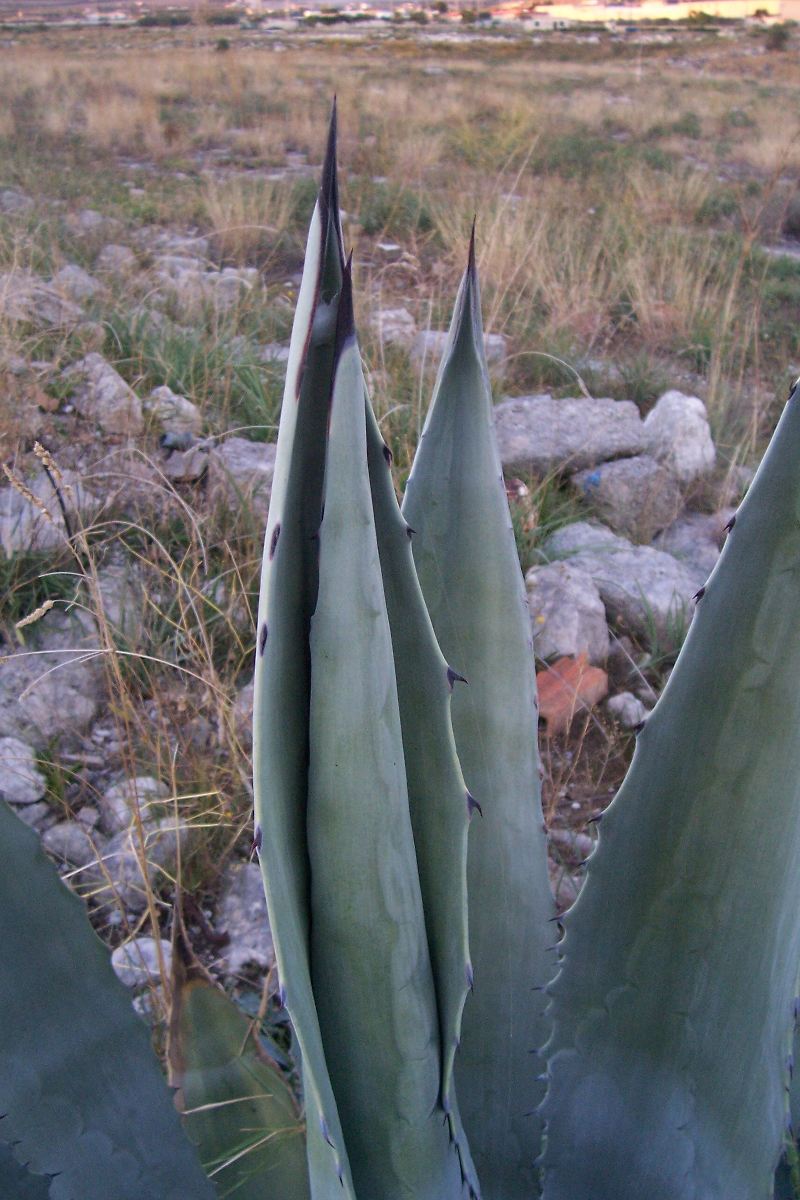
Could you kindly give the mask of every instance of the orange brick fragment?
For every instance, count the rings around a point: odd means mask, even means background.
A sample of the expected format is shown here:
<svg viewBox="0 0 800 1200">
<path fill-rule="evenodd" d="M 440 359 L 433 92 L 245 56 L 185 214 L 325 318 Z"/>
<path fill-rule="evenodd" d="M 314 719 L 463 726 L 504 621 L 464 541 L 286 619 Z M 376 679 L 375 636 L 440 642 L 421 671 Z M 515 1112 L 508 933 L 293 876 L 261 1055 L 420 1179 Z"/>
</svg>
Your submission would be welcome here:
<svg viewBox="0 0 800 1200">
<path fill-rule="evenodd" d="M 577 657 L 565 656 L 537 673 L 540 717 L 545 721 L 547 734 L 553 735 L 567 731 L 574 717 L 598 704 L 608 694 L 608 676 L 604 670 L 589 665 L 587 654 L 583 653 Z"/>
</svg>

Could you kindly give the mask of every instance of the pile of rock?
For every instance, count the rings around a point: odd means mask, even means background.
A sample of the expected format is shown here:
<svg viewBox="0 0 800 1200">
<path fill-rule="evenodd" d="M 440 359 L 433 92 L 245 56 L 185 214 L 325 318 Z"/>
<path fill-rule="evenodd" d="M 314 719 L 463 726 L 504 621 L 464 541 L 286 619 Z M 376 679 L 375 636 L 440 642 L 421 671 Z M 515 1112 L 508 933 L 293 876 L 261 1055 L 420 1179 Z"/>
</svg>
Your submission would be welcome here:
<svg viewBox="0 0 800 1200">
<path fill-rule="evenodd" d="M 541 548 L 542 563 L 528 571 L 526 582 L 537 657 L 546 661 L 585 654 L 592 665 L 605 666 L 612 642 L 610 627 L 631 635 L 641 644 L 679 642 L 692 616 L 693 596 L 704 584 L 720 553 L 731 509 L 711 514 L 684 511 L 686 492 L 715 466 L 716 456 L 704 404 L 699 398 L 672 391 L 665 393 L 643 421 L 634 404 L 608 399 L 575 398 L 562 400 L 543 395 L 506 400 L 494 410 L 503 470 L 510 475 L 565 476 L 593 519 L 574 522 L 552 533 Z M 608 700 L 609 711 L 624 727 L 636 726 L 647 712 L 638 696 L 624 693 Z"/>
</svg>

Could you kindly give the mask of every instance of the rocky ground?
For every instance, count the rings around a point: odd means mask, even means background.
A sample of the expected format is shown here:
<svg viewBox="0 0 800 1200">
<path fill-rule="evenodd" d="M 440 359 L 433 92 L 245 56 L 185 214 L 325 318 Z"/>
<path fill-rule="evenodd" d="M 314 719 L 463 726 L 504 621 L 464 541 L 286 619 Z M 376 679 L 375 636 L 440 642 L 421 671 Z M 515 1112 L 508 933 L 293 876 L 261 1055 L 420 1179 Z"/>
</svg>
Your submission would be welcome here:
<svg viewBox="0 0 800 1200">
<path fill-rule="evenodd" d="M 197 61 L 154 45 L 170 80 L 128 72 L 124 52 L 105 80 L 104 110 L 94 108 L 95 47 L 75 68 L 82 80 L 67 131 L 46 132 L 60 112 L 42 112 L 23 88 L 12 92 L 9 173 L 0 179 L 0 550 L 0 794 L 37 833 L 69 885 L 79 891 L 146 1018 L 164 1016 L 177 894 L 190 944 L 211 972 L 246 999 L 274 992 L 274 959 L 251 841 L 250 681 L 261 540 L 269 502 L 283 371 L 324 125 L 279 112 L 250 63 L 224 69 L 203 50 L 207 96 L 171 79 L 195 80 Z M 552 126 L 548 160 L 534 130 L 543 110 L 506 118 L 502 88 L 474 110 L 473 60 L 409 61 L 402 45 L 389 75 L 363 51 L 372 99 L 362 112 L 352 79 L 342 84 L 353 130 L 343 145 L 346 236 L 355 240 L 362 341 L 378 411 L 403 489 L 439 356 L 474 207 L 451 184 L 469 176 L 482 206 L 479 240 L 497 435 L 528 595 L 539 680 L 544 799 L 555 887 L 562 907 L 575 898 L 598 815 L 614 795 L 629 762 L 636 732 L 660 694 L 784 396 L 798 332 L 786 314 L 800 286 L 791 233 L 788 176 L 761 163 L 765 77 L 732 107 L 722 72 L 704 142 L 691 122 L 625 126 L 643 66 L 617 65 L 604 83 L 592 58 L 578 87 L 578 65 L 537 61 Z M 645 61 L 645 73 L 666 112 L 697 63 Z M 445 87 L 449 116 L 430 129 L 428 107 L 408 98 L 408 69 Z M 410 111 L 408 142 L 374 117 L 374 99 Z M 529 47 L 510 57 L 505 85 L 528 97 Z M 632 150 L 619 184 L 608 169 L 621 145 Z M 766 257 L 753 239 L 775 237 L 786 234 Z M 579 96 L 598 89 L 579 128 Z M 575 182 L 575 154 L 596 173 Z M 340 59 L 324 59 L 332 88 Z M 127 108 L 110 103 L 124 85 Z M 717 162 L 711 142 L 727 137 Z M 43 77 L 57 78 L 54 56 Z"/>
</svg>

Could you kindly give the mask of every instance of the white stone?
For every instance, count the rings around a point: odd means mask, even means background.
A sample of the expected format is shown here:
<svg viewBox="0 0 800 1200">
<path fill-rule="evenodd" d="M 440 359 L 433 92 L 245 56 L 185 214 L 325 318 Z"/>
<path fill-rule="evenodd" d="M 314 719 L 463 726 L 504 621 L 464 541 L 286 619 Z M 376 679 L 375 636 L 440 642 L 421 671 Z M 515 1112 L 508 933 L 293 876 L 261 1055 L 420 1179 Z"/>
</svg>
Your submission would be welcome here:
<svg viewBox="0 0 800 1200">
<path fill-rule="evenodd" d="M 72 328 L 81 322 L 85 315 L 82 309 L 71 300 L 67 299 L 54 287 L 24 268 L 0 274 L 0 316 L 11 322 L 24 322 L 32 324 L 39 328 Z"/>
<path fill-rule="evenodd" d="M 29 212 L 33 207 L 34 202 L 31 198 L 15 189 L 3 189 L 0 193 L 0 212 L 11 215 Z"/>
<path fill-rule="evenodd" d="M 626 691 L 609 698 L 606 703 L 606 708 L 613 718 L 625 729 L 633 729 L 640 725 L 649 715 L 649 711 L 639 698 L 632 693 Z"/>
<path fill-rule="evenodd" d="M 37 760 L 31 746 L 15 737 L 1 737 L 0 742 L 0 798 L 11 804 L 18 805 L 27 805 L 36 803 L 44 797 L 46 790 L 46 779 L 37 766 Z"/>
<path fill-rule="evenodd" d="M 730 508 L 711 514 L 688 512 L 681 516 L 654 539 L 653 545 L 658 549 L 671 554 L 681 561 L 709 575 L 715 566 L 725 539 L 725 526 L 736 510 Z"/>
<path fill-rule="evenodd" d="M 0 488 L 0 549 L 8 557 L 20 552 L 41 551 L 64 545 L 67 534 L 58 497 L 49 478 L 43 474 L 34 479 L 23 481 L 28 492 L 35 498 L 33 502 L 11 485 Z M 64 470 L 61 474 L 60 494 L 68 514 L 75 524 L 89 524 L 100 506 L 100 501 L 84 485 L 74 472 Z"/>
<path fill-rule="evenodd" d="M 260 362 L 273 365 L 288 363 L 289 353 L 289 346 L 278 343 L 269 343 L 260 347 L 258 351 L 258 358 Z"/>
<path fill-rule="evenodd" d="M 74 264 L 67 264 L 53 276 L 51 283 L 60 293 L 79 304 L 91 300 L 105 291 L 103 285 L 82 268 Z"/>
<path fill-rule="evenodd" d="M 123 778 L 107 788 L 99 802 L 101 811 L 100 818 L 101 826 L 106 833 L 112 835 L 128 829 L 133 823 L 135 813 L 138 811 L 143 823 L 152 825 L 156 818 L 156 811 L 169 796 L 169 789 L 158 779 L 147 776 L 138 776 L 134 778 Z"/>
<path fill-rule="evenodd" d="M 159 946 L 165 972 L 169 979 L 172 961 L 172 944 L 164 939 L 157 940 L 148 936 L 140 936 L 115 948 L 111 956 L 111 965 L 118 978 L 128 988 L 139 988 L 161 979 L 161 967 L 159 961 Z"/>
<path fill-rule="evenodd" d="M 107 433 L 131 436 L 141 432 L 144 424 L 141 403 L 134 391 L 99 353 L 92 352 L 62 373 L 62 378 L 73 384 L 74 389 L 71 398 L 76 409 L 83 417 L 93 420 Z"/>
<path fill-rule="evenodd" d="M 575 471 L 613 459 L 640 454 L 644 449 L 644 429 L 637 407 L 630 402 L 610 399 L 572 398 L 554 399 L 549 393 L 505 400 L 494 408 L 495 427 L 502 466 L 507 474 L 531 474 L 542 477 L 558 471 Z"/>
<path fill-rule="evenodd" d="M 104 679 L 99 658 L 91 656 L 98 639 L 87 636 L 79 618 L 53 609 L 29 629 L 30 638 L 25 648 L 8 655 L 0 665 L 0 736 L 18 738 L 40 751 L 53 741 L 81 736 L 95 717 L 104 694 Z"/>
<path fill-rule="evenodd" d="M 533 567 L 525 576 L 536 656 L 544 660 L 555 657 L 574 656 L 586 652 L 591 663 L 600 664 L 605 662 L 609 649 L 609 635 L 603 603 L 596 585 L 589 574 L 568 562 L 556 562 L 545 566 Z"/>
<path fill-rule="evenodd" d="M 265 521 L 268 513 L 275 462 L 276 446 L 270 443 L 258 443 L 237 437 L 230 437 L 220 442 L 210 451 L 208 473 L 208 495 L 212 503 L 222 501 L 232 506 L 246 505 L 259 520 Z"/>
<path fill-rule="evenodd" d="M 177 433 L 189 433 L 198 436 L 202 427 L 202 414 L 195 404 L 184 396 L 173 392 L 168 386 L 164 385 L 153 389 L 144 405 L 165 431 Z"/>
<path fill-rule="evenodd" d="M 559 529 L 547 539 L 541 550 L 549 560 L 563 559 L 586 572 L 592 577 L 603 600 L 609 619 L 620 623 L 645 641 L 654 634 L 677 641 L 688 626 L 693 612 L 693 594 L 705 583 L 705 574 L 652 547 L 634 545 L 601 525 L 578 522 Z"/>
<path fill-rule="evenodd" d="M 266 973 L 275 964 L 275 953 L 269 923 L 260 866 L 254 863 L 232 863 L 226 868 L 221 881 L 220 899 L 217 906 L 215 925 L 218 931 L 229 934 L 229 943 L 221 950 L 222 966 L 231 975 L 239 974 L 246 965 L 256 966 Z"/>
<path fill-rule="evenodd" d="M 399 345 L 407 348 L 411 346 L 417 333 L 417 327 L 415 319 L 406 308 L 379 309 L 370 317 L 370 323 L 378 340 L 385 345 Z"/>
<path fill-rule="evenodd" d="M 680 487 L 669 469 L 647 454 L 599 464 L 574 474 L 571 481 L 578 495 L 589 504 L 598 517 L 612 529 L 636 542 L 647 543 L 661 530 L 674 521 L 683 506 Z"/>
<path fill-rule="evenodd" d="M 705 406 L 700 398 L 672 390 L 662 395 L 644 420 L 644 428 L 647 451 L 668 467 L 682 484 L 688 485 L 714 467 L 716 456 Z"/>
<path fill-rule="evenodd" d="M 111 243 L 103 247 L 97 257 L 95 265 L 97 270 L 111 275 L 121 275 L 130 273 L 136 269 L 138 265 L 136 256 L 130 248 L 123 245 Z"/>
<path fill-rule="evenodd" d="M 166 817 L 146 828 L 144 846 L 140 845 L 137 829 L 123 830 L 112 837 L 104 848 L 101 863 L 87 868 L 77 880 L 81 887 L 89 890 L 99 904 L 108 904 L 118 901 L 132 912 L 142 912 L 147 906 L 147 887 L 158 892 L 173 881 L 177 867 L 179 842 L 182 854 L 188 853 L 190 832 L 187 826 L 175 821 L 175 817 Z"/>
<path fill-rule="evenodd" d="M 54 824 L 42 834 L 42 844 L 48 852 L 56 861 L 80 868 L 84 868 L 96 862 L 104 844 L 103 839 L 98 839 L 97 835 L 80 822 L 69 820 Z"/>
</svg>

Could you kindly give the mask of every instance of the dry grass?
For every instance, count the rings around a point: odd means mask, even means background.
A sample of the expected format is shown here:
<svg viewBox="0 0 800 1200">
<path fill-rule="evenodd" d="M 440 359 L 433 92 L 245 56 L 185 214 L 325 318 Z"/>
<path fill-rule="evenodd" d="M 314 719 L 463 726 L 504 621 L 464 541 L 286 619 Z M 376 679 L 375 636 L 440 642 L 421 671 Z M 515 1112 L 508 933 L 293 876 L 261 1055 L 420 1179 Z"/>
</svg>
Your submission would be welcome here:
<svg viewBox="0 0 800 1200">
<path fill-rule="evenodd" d="M 772 56 L 769 78 L 754 39 L 630 50 L 572 42 L 424 44 L 401 35 L 377 44 L 311 36 L 271 39 L 232 33 L 232 52 L 216 55 L 207 29 L 65 33 L 20 38 L 0 55 L 2 186 L 19 188 L 37 201 L 29 212 L 0 216 L 0 270 L 31 269 L 46 277 L 68 261 L 93 269 L 97 251 L 109 240 L 130 244 L 147 227 L 208 237 L 213 260 L 261 268 L 264 287 L 221 313 L 164 303 L 165 324 L 146 331 L 133 314 L 151 301 L 149 275 L 108 278 L 106 293 L 85 307 L 104 329 L 104 353 L 141 393 L 166 382 L 198 404 L 211 437 L 239 428 L 274 437 L 281 379 L 257 362 L 258 344 L 286 340 L 330 97 L 339 96 L 345 236 L 356 248 L 359 316 L 377 307 L 407 307 L 422 328 L 445 326 L 475 213 L 487 328 L 509 337 L 508 391 L 576 388 L 575 369 L 596 390 L 649 404 L 663 380 L 707 399 L 726 469 L 759 453 L 784 395 L 787 369 L 800 355 L 796 318 L 800 273 L 760 254 L 759 244 L 776 238 L 794 187 L 800 135 L 797 83 L 781 56 Z M 202 901 L 212 894 L 220 864 L 247 847 L 250 794 L 248 749 L 232 705 L 249 672 L 261 531 L 241 516 L 208 504 L 201 489 L 173 489 L 161 478 L 156 511 L 137 513 L 111 500 L 81 539 L 52 562 L 9 565 L 6 582 L 15 620 L 51 595 L 60 608 L 76 598 L 93 615 L 118 747 L 109 766 L 125 775 L 156 774 L 170 786 L 169 809 L 202 833 L 181 863 L 181 882 Z M 0 423 L 4 459 L 25 466 L 33 431 L 9 402 L 40 387 L 59 400 L 59 369 L 85 352 L 85 331 L 46 331 L 0 319 L 0 356 L 52 364 L 7 385 Z M 582 821 L 617 783 L 630 747 L 612 729 L 592 721 L 579 737 L 546 747 L 548 806 L 576 803 Z M 429 382 L 401 349 L 381 345 L 362 321 L 377 409 L 403 484 L 427 403 Z M 120 554 L 136 565 L 146 596 L 135 630 L 124 634 L 110 622 L 101 585 L 104 563 Z M 548 484 L 517 524 L 523 555 L 549 523 L 564 519 L 564 497 Z M 100 449 L 73 440 L 72 427 L 45 413 L 41 433 L 67 465 L 103 460 Z M 169 926 L 169 904 L 151 889 L 142 922 L 114 936 Z M 88 206 L 119 222 L 109 230 L 80 236 L 67 218 Z M 109 497 L 130 490 L 111 466 L 98 484 Z M 134 810 L 140 853 L 148 854 L 147 834 Z M 140 449 L 159 463 L 154 432 Z M 91 802 L 91 790 L 77 788 L 72 807 Z M 120 907 L 104 894 L 101 917 Z M 53 584 L 52 568 L 73 573 Z M 2 635 L 15 639 L 10 613 Z"/>
</svg>

